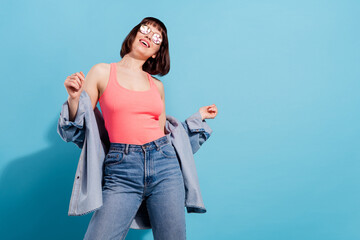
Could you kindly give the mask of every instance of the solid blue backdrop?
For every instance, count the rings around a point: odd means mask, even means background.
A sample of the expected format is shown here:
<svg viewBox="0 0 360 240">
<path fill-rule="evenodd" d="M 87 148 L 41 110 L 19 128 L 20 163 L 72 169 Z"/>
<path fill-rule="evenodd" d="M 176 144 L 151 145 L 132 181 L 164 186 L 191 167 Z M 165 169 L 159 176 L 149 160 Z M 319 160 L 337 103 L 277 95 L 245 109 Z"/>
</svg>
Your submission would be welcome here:
<svg viewBox="0 0 360 240">
<path fill-rule="evenodd" d="M 360 165 L 360 113 L 360 72 L 359 17 L 360 3 L 356 1 L 181 1 L 33 1 L 3 1 L 0 15 L 2 108 L 0 150 L 0 239 L 82 239 L 91 216 L 71 217 L 67 215 L 72 186 L 80 150 L 74 144 L 63 142 L 55 131 L 62 104 L 68 99 L 64 83 L 67 76 L 78 71 L 88 72 L 94 64 L 120 61 L 120 50 L 122 42 L 131 29 L 145 17 L 152 16 L 161 19 L 168 28 L 171 68 L 168 75 L 159 78 L 164 82 L 167 114 L 184 120 L 201 107 L 215 103 L 218 108 L 218 117 L 207 120 L 214 132 L 195 156 L 201 189 L 207 214 L 187 214 L 187 238 L 192 239 L 302 240 L 349 240 L 360 239 L 359 177 Z M 127 239 L 153 239 L 151 230 L 130 230 Z"/>
</svg>

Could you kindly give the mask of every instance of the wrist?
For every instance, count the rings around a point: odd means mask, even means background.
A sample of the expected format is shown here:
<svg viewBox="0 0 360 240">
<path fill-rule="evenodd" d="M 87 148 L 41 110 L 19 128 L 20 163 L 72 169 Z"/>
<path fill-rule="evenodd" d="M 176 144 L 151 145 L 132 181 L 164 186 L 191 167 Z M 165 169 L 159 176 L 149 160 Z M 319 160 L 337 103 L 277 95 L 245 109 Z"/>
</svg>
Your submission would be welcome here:
<svg viewBox="0 0 360 240">
<path fill-rule="evenodd" d="M 68 96 L 68 102 L 75 102 L 79 101 L 80 97 L 81 96 L 75 97 Z"/>
</svg>

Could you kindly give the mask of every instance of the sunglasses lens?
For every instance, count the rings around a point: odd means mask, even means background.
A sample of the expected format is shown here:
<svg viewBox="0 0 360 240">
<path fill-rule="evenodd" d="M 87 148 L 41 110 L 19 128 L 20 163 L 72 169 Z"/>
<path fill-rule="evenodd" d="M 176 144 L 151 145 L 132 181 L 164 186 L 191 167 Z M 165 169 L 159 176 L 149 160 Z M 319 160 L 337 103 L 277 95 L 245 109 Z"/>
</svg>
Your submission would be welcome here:
<svg viewBox="0 0 360 240">
<path fill-rule="evenodd" d="M 146 34 L 148 34 L 150 32 L 150 28 L 149 27 L 145 25 L 141 25 L 140 29 L 141 33 Z"/>
<path fill-rule="evenodd" d="M 162 41 L 160 35 L 156 34 L 154 34 L 152 39 L 155 44 L 159 45 L 161 42 Z"/>
</svg>

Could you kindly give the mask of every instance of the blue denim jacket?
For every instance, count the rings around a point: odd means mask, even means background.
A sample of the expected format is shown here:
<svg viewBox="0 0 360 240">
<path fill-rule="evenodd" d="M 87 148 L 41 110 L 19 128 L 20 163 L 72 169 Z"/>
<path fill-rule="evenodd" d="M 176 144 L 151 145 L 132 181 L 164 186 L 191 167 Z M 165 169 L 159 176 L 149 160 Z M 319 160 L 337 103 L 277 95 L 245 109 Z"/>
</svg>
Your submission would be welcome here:
<svg viewBox="0 0 360 240">
<path fill-rule="evenodd" d="M 83 90 L 80 97 L 78 108 L 74 121 L 69 121 L 68 103 L 67 101 L 63 104 L 58 122 L 57 131 L 61 138 L 67 142 L 74 142 L 81 150 L 82 148 L 76 172 L 69 207 L 68 215 L 78 216 L 92 212 L 101 207 L 103 204 L 102 195 L 103 175 L 103 162 L 108 151 L 110 144 L 108 134 L 104 122 L 103 116 L 97 107 L 93 110 L 90 98 L 85 90 Z M 212 130 L 206 122 L 202 120 L 199 110 L 184 121 L 183 123 L 170 115 L 166 115 L 165 133 L 174 147 L 177 154 L 183 176 L 185 188 L 185 204 L 188 213 L 204 213 L 206 212 L 200 191 L 199 183 L 193 154 L 197 152 L 202 144 L 210 137 Z M 146 205 L 143 201 L 130 227 L 133 229 L 147 229 L 151 228 L 149 217 L 147 213 Z"/>
</svg>

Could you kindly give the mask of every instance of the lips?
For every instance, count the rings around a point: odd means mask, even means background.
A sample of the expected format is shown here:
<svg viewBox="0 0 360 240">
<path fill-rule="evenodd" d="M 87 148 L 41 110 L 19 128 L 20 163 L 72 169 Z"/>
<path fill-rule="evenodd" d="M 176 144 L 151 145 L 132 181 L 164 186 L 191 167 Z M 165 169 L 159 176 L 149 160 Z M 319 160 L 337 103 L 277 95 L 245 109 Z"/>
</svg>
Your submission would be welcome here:
<svg viewBox="0 0 360 240">
<path fill-rule="evenodd" d="M 143 41 L 147 43 L 147 46 L 149 49 L 150 45 L 150 44 L 147 40 L 143 39 L 138 40 L 141 42 Z M 143 44 L 143 43 L 142 42 L 142 44 Z"/>
</svg>

